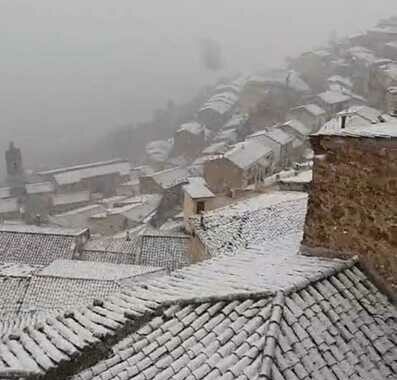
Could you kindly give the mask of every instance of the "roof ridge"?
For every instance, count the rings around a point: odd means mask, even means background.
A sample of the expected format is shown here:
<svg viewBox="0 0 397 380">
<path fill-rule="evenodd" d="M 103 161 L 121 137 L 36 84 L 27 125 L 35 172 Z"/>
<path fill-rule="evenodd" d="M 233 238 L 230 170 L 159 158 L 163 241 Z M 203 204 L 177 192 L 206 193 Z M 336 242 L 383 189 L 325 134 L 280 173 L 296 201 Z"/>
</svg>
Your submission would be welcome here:
<svg viewBox="0 0 397 380">
<path fill-rule="evenodd" d="M 177 305 L 182 307 L 187 305 L 209 303 L 215 303 L 225 301 L 229 302 L 236 301 L 244 301 L 248 299 L 255 300 L 261 299 L 272 296 L 276 296 L 276 292 L 268 290 L 263 290 L 265 291 L 244 292 L 228 293 L 211 296 L 186 297 L 167 300 L 161 302 L 160 305 L 162 307 L 167 307 Z"/>
<path fill-rule="evenodd" d="M 280 333 L 280 325 L 283 313 L 285 302 L 285 296 L 284 291 L 276 291 L 272 303 L 272 311 L 269 320 L 269 324 L 267 329 L 264 343 L 262 349 L 263 349 L 262 354 L 261 367 L 259 370 L 259 379 L 268 380 L 273 379 L 272 374 L 272 367 L 273 367 L 275 351 L 277 344 L 278 337 Z"/>
<path fill-rule="evenodd" d="M 316 282 L 318 282 L 326 279 L 355 266 L 358 264 L 359 260 L 358 256 L 354 256 L 354 257 L 348 260 L 336 260 L 338 259 L 333 260 L 336 265 L 325 270 L 320 273 L 309 278 L 306 278 L 292 286 L 284 290 L 286 295 L 290 295 L 291 294 L 299 291 Z"/>
</svg>

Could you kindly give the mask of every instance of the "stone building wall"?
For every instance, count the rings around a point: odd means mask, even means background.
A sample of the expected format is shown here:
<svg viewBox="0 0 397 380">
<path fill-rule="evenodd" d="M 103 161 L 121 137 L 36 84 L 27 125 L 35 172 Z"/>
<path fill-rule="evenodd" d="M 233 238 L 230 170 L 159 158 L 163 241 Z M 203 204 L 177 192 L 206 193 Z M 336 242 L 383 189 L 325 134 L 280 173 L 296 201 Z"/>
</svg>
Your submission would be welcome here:
<svg viewBox="0 0 397 380">
<path fill-rule="evenodd" d="M 391 295 L 396 294 L 397 287 L 397 139 L 339 137 L 335 136 L 313 136 L 312 143 L 315 154 L 312 188 L 310 196 L 303 243 L 307 254 L 320 255 L 343 258 L 358 255 L 361 263 L 368 273 Z"/>
<path fill-rule="evenodd" d="M 231 189 L 235 189 L 243 187 L 244 179 L 244 172 L 239 168 L 228 160 L 224 158 L 218 158 L 220 159 L 211 160 L 204 163 L 204 177 L 208 186 L 210 190 L 216 193 L 221 193 Z"/>
</svg>

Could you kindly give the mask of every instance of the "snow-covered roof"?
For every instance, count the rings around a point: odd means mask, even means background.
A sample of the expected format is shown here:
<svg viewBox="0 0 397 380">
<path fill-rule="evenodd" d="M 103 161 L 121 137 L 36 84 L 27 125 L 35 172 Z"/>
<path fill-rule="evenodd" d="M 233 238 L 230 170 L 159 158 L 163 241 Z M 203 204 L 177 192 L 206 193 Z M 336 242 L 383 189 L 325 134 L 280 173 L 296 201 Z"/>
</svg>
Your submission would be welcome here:
<svg viewBox="0 0 397 380">
<path fill-rule="evenodd" d="M 291 111 L 293 111 L 304 110 L 311 114 L 315 116 L 320 116 L 325 114 L 326 112 L 324 109 L 319 106 L 315 104 L 307 104 L 291 109 Z"/>
<path fill-rule="evenodd" d="M 239 113 L 233 115 L 222 128 L 224 130 L 228 129 L 232 129 L 237 128 L 243 125 L 248 119 L 248 114 L 239 114 Z"/>
<path fill-rule="evenodd" d="M 218 142 L 225 142 L 231 144 L 233 144 L 237 142 L 238 137 L 237 130 L 235 129 L 225 129 L 227 130 L 222 130 L 217 133 L 214 138 L 213 141 Z"/>
<path fill-rule="evenodd" d="M 341 76 L 339 75 L 334 75 L 328 78 L 328 82 L 333 83 L 339 83 L 345 86 L 346 87 L 351 89 L 353 86 L 352 80 L 350 78 Z"/>
<path fill-rule="evenodd" d="M 54 227 L 40 226 L 20 224 L 0 224 L 0 233 L 6 232 L 9 233 L 35 235 L 42 235 L 65 236 L 76 237 L 81 235 L 87 232 L 86 228 L 73 229 L 69 228 L 60 228 Z"/>
<path fill-rule="evenodd" d="M 210 191 L 206 185 L 205 179 L 201 177 L 192 177 L 194 178 L 189 178 L 189 184 L 188 184 L 184 186 L 184 190 L 192 199 L 211 198 L 215 197 L 215 195 Z"/>
<path fill-rule="evenodd" d="M 77 191 L 79 192 L 61 193 L 57 193 L 52 195 L 52 201 L 54 206 L 59 206 L 72 204 L 88 202 L 90 201 L 90 192 L 88 191 Z"/>
<path fill-rule="evenodd" d="M 257 82 L 265 84 L 274 84 L 286 87 L 288 82 L 288 86 L 296 91 L 301 92 L 310 92 L 310 88 L 304 80 L 300 76 L 296 71 L 280 69 L 271 70 L 261 75 L 257 75 L 253 76 L 249 79 L 249 82 Z"/>
<path fill-rule="evenodd" d="M 204 149 L 202 152 L 203 155 L 224 154 L 228 149 L 228 144 L 225 142 L 219 142 L 211 145 Z"/>
<path fill-rule="evenodd" d="M 158 172 L 146 177 L 151 177 L 160 187 L 164 189 L 168 189 L 177 185 L 187 182 L 187 178 L 189 175 L 187 168 L 181 167 L 177 167 L 175 168 L 171 168 Z"/>
<path fill-rule="evenodd" d="M 56 260 L 43 269 L 36 273 L 37 276 L 44 277 L 54 277 L 72 279 L 99 280 L 102 281 L 111 281 L 120 280 L 158 271 L 162 269 L 157 267 L 134 265 L 129 265 L 82 261 L 76 260 L 62 260 Z"/>
<path fill-rule="evenodd" d="M 163 140 L 155 140 L 157 141 L 152 141 L 147 144 L 145 150 L 148 157 L 150 159 L 154 161 L 163 162 L 167 160 L 170 154 L 173 145 L 169 141 Z"/>
<path fill-rule="evenodd" d="M 106 161 L 74 166 L 40 172 L 39 175 L 46 176 L 53 176 L 59 185 L 64 185 L 76 183 L 85 178 L 107 175 L 117 173 L 122 176 L 126 176 L 130 174 L 131 167 L 128 161 L 117 159 L 116 160 Z"/>
<path fill-rule="evenodd" d="M 46 193 L 50 193 L 54 191 L 55 187 L 52 182 L 39 182 L 41 183 L 36 183 L 26 184 L 26 189 L 27 193 L 32 195 L 35 194 Z"/>
<path fill-rule="evenodd" d="M 359 46 L 355 46 L 353 47 L 348 49 L 348 53 L 354 58 L 360 61 L 362 61 L 367 65 L 369 65 L 373 63 L 377 60 L 377 58 L 374 53 L 374 52 L 364 47 Z"/>
<path fill-rule="evenodd" d="M 297 253 L 304 224 L 307 200 L 307 194 L 299 192 L 276 191 L 254 196 L 245 200 L 241 200 L 227 206 L 204 213 L 204 221 L 195 216 L 191 220 L 197 235 L 208 250 L 211 256 L 233 255 L 238 253 L 239 249 L 255 244 L 265 246 L 272 240 L 279 238 L 284 241 L 288 235 L 294 235 L 293 239 L 296 243 L 295 249 L 289 252 L 290 246 L 284 248 L 285 255 Z"/>
<path fill-rule="evenodd" d="M 359 122 L 353 126 L 349 126 L 343 129 L 340 126 L 340 120 L 337 127 L 331 128 L 323 128 L 318 132 L 314 135 L 328 135 L 337 136 L 356 137 L 379 138 L 397 138 L 397 121 L 392 121 L 383 123 L 373 124 L 367 122 L 363 122 L 361 118 L 361 123 Z"/>
<path fill-rule="evenodd" d="M 306 127 L 303 123 L 298 120 L 292 119 L 294 120 L 290 120 L 283 124 L 280 128 L 287 127 L 289 127 L 295 131 L 300 135 L 302 136 L 306 136 L 310 135 L 311 131 L 308 127 Z"/>
<path fill-rule="evenodd" d="M 215 95 L 210 98 L 203 106 L 200 110 L 200 112 L 209 109 L 213 110 L 217 112 L 222 115 L 229 111 L 238 101 L 238 96 L 231 92 L 224 92 Z"/>
<path fill-rule="evenodd" d="M 263 135 L 282 145 L 285 145 L 291 143 L 294 139 L 294 137 L 289 134 L 281 129 L 279 128 L 273 128 L 266 129 Z"/>
<path fill-rule="evenodd" d="M 245 141 L 237 144 L 223 156 L 227 159 L 232 162 L 238 167 L 244 170 L 249 168 L 261 159 L 264 158 L 272 152 L 272 148 L 267 147 L 262 144 L 255 141 Z"/>
<path fill-rule="evenodd" d="M 19 209 L 18 198 L 8 198 L 6 199 L 0 199 L 0 213 L 5 213 L 18 212 Z"/>
<path fill-rule="evenodd" d="M 313 177 L 313 173 L 312 170 L 306 170 L 301 172 L 300 172 L 295 175 L 289 176 L 291 177 L 283 178 L 282 181 L 284 183 L 309 183 L 311 182 Z"/>
<path fill-rule="evenodd" d="M 350 101 L 351 97 L 347 95 L 342 94 L 341 92 L 333 91 L 325 91 L 325 92 L 318 94 L 317 97 L 319 98 L 325 103 L 332 105 Z"/>
<path fill-rule="evenodd" d="M 188 132 L 192 134 L 198 135 L 202 133 L 204 131 L 204 127 L 199 123 L 195 121 L 190 121 L 192 122 L 185 123 L 181 125 L 177 132 L 181 132 L 184 131 Z"/>
</svg>

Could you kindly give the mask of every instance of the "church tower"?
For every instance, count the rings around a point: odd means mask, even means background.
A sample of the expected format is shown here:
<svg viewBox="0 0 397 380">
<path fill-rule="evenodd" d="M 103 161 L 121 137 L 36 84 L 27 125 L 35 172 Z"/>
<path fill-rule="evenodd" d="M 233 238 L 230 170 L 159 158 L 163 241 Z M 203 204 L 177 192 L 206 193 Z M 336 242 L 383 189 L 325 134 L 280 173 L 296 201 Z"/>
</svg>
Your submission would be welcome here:
<svg viewBox="0 0 397 380">
<path fill-rule="evenodd" d="M 13 142 L 10 142 L 9 147 L 5 154 L 6 163 L 7 169 L 7 176 L 10 178 L 19 178 L 23 177 L 24 173 L 23 166 L 21 150 L 18 148 L 16 148 Z"/>
</svg>

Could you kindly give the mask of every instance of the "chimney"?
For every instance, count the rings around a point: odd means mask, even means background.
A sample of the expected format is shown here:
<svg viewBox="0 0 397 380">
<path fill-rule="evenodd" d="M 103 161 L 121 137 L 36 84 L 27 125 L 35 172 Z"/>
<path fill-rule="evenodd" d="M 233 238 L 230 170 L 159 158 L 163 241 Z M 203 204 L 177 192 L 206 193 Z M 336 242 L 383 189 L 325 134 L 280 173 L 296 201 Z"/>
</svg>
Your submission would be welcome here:
<svg viewBox="0 0 397 380">
<path fill-rule="evenodd" d="M 131 241 L 130 234 L 130 232 L 128 231 L 126 231 L 126 241 Z"/>
<path fill-rule="evenodd" d="M 391 129 L 388 135 L 376 134 L 376 126 L 366 128 L 365 133 L 347 136 L 340 135 L 337 130 L 325 135 L 315 135 L 310 137 L 314 154 L 313 178 L 310 193 L 301 252 L 306 255 L 346 259 L 358 256 L 360 265 L 385 293 L 397 301 L 397 224 L 395 218 L 397 207 L 397 130 Z M 375 139 L 369 132 L 372 128 Z M 395 124 L 390 122 L 392 128 Z"/>
</svg>

